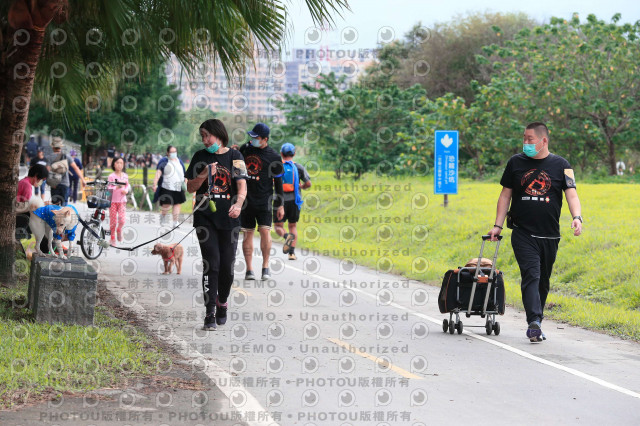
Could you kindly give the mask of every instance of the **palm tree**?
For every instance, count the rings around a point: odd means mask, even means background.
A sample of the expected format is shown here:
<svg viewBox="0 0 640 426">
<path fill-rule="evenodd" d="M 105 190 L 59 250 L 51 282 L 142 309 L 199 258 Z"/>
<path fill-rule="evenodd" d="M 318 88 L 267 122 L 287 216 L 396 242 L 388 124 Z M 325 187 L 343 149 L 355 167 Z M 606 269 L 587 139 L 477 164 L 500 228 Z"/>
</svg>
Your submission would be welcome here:
<svg viewBox="0 0 640 426">
<path fill-rule="evenodd" d="M 242 75 L 245 67 L 250 66 L 255 46 L 273 49 L 282 44 L 287 35 L 289 2 L 284 0 L 108 0 L 16 0 L 0 3 L 0 278 L 0 282 L 8 283 L 13 280 L 15 211 L 13 201 L 16 195 L 18 168 L 31 97 L 38 97 L 53 111 L 61 111 L 70 127 L 78 126 L 89 105 L 112 96 L 115 81 L 124 76 L 141 74 L 153 64 L 168 59 L 173 54 L 188 73 L 193 73 L 198 62 L 204 60 L 219 61 L 227 77 Z M 347 0 L 304 0 L 317 26 L 334 24 L 332 16 L 348 9 Z"/>
</svg>

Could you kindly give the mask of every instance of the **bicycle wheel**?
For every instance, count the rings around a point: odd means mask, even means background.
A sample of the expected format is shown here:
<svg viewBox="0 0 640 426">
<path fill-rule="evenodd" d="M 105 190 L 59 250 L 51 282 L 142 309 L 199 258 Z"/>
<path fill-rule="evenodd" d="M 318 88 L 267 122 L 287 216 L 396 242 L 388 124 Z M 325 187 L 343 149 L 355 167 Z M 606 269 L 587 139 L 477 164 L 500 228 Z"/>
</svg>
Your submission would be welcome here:
<svg viewBox="0 0 640 426">
<path fill-rule="evenodd" d="M 80 244 L 83 255 L 88 259 L 95 259 L 100 256 L 103 250 L 103 247 L 99 245 L 99 239 L 85 227 L 83 227 L 80 237 Z M 105 239 L 105 232 L 100 223 L 92 221 L 88 225 L 101 239 Z"/>
</svg>

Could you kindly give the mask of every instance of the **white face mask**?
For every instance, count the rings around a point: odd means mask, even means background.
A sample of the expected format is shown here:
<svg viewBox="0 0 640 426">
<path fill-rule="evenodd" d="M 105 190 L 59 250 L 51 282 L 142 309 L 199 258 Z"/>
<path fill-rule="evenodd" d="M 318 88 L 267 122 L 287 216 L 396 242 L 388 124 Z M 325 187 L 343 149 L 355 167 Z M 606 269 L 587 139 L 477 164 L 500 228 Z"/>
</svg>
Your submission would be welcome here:
<svg viewBox="0 0 640 426">
<path fill-rule="evenodd" d="M 170 158 L 172 159 L 176 159 L 177 157 L 177 152 L 171 152 L 169 155 Z"/>
<path fill-rule="evenodd" d="M 37 187 L 41 186 L 44 182 L 44 180 L 40 180 L 36 182 L 35 185 Z"/>
</svg>

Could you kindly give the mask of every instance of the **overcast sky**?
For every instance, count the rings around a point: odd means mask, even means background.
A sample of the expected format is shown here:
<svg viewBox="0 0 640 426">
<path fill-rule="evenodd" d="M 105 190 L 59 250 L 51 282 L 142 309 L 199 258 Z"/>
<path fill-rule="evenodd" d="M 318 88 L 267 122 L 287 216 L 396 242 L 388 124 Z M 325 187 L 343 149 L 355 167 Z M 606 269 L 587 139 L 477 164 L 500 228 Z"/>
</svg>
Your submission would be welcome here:
<svg viewBox="0 0 640 426">
<path fill-rule="evenodd" d="M 538 0 L 534 2 L 515 2 L 511 0 L 453 0 L 445 1 L 423 0 L 348 0 L 352 11 L 345 11 L 342 18 L 336 16 L 335 25 L 336 30 L 329 33 L 322 33 L 318 40 L 318 34 L 313 31 L 313 22 L 302 0 L 291 0 L 290 11 L 293 24 L 293 35 L 289 40 L 287 48 L 317 48 L 325 46 L 344 49 L 363 48 L 375 48 L 379 40 L 386 41 L 392 38 L 402 38 L 409 29 L 420 20 L 424 26 L 429 27 L 438 22 L 450 22 L 456 15 L 471 12 L 524 12 L 538 21 L 548 21 L 552 16 L 570 18 L 574 12 L 578 12 L 583 21 L 589 13 L 594 13 L 598 18 L 607 21 L 616 13 L 621 13 L 623 22 L 635 22 L 640 19 L 640 0 Z"/>
</svg>

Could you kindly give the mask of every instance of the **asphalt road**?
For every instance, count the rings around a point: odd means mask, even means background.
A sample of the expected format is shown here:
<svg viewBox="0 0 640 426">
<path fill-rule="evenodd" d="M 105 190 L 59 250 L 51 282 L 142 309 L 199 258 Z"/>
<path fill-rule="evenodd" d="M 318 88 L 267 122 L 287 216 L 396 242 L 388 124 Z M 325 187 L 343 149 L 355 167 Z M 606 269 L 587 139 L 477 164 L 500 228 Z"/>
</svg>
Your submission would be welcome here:
<svg viewBox="0 0 640 426">
<path fill-rule="evenodd" d="M 465 329 L 463 335 L 443 333 L 437 303 L 438 288 L 359 266 L 347 259 L 336 259 L 298 250 L 298 261 L 288 261 L 281 251 L 281 244 L 274 244 L 271 266 L 273 278 L 267 281 L 243 281 L 246 265 L 239 249 L 235 267 L 236 277 L 231 293 L 228 324 L 208 333 L 200 330 L 204 313 L 201 289 L 201 259 L 194 231 L 182 243 L 186 251 L 182 275 L 161 275 L 161 258 L 150 255 L 151 245 L 130 252 L 111 248 L 93 264 L 119 300 L 143 317 L 152 331 L 177 348 L 193 362 L 193 368 L 205 372 L 247 423 L 256 425 L 385 424 L 409 425 L 457 423 L 492 424 L 640 424 L 640 345 L 551 321 L 542 324 L 548 340 L 540 344 L 531 344 L 525 337 L 525 316 L 511 308 L 500 318 L 501 335 L 486 336 L 481 317 L 463 318 Z M 163 233 L 156 214 L 130 213 L 123 246 L 133 246 Z M 162 242 L 176 242 L 192 229 L 188 222 Z M 254 271 L 261 271 L 259 252 L 254 255 Z"/>
</svg>

